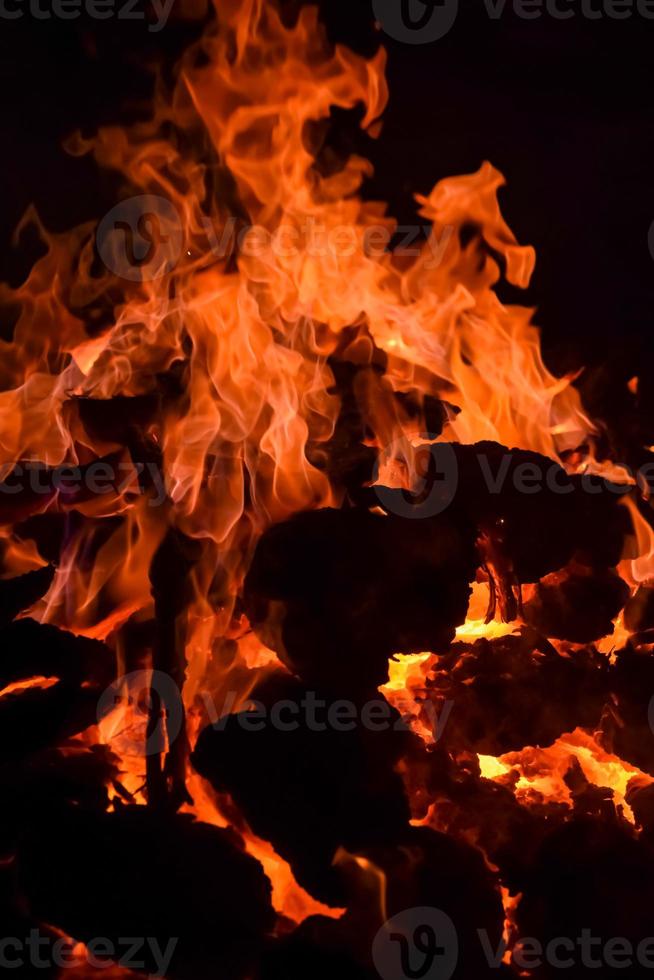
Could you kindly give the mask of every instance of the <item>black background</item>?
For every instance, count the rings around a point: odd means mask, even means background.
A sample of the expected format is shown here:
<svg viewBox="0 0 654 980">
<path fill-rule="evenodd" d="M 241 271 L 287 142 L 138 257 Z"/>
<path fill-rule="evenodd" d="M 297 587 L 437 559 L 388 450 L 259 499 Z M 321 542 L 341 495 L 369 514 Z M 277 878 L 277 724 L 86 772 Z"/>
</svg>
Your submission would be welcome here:
<svg viewBox="0 0 654 980">
<path fill-rule="evenodd" d="M 445 37 L 429 45 L 404 45 L 377 31 L 370 0 L 324 0 L 320 6 L 331 37 L 371 54 L 382 39 L 388 51 L 389 104 L 381 137 L 375 141 L 356 136 L 356 128 L 341 120 L 334 125 L 333 139 L 369 155 L 376 173 L 365 189 L 367 196 L 388 200 L 391 212 L 403 223 L 415 219 L 413 193 L 425 193 L 443 176 L 474 171 L 486 158 L 502 171 L 509 182 L 501 194 L 502 211 L 520 242 L 535 245 L 539 259 L 529 292 L 504 296 L 537 306 L 547 361 L 556 371 L 585 367 L 579 383 L 590 408 L 627 441 L 654 440 L 653 379 L 654 260 L 648 248 L 648 230 L 654 219 L 654 22 L 636 14 L 625 20 L 584 18 L 575 0 L 569 4 L 578 14 L 564 22 L 547 15 L 527 21 L 514 14 L 509 0 L 502 18 L 491 20 L 481 0 L 461 0 L 456 24 Z M 149 32 L 143 21 L 35 21 L 28 13 L 19 21 L 0 20 L 2 214 L 0 224 L 0 278 L 18 283 L 33 259 L 28 242 L 11 247 L 12 232 L 29 202 L 35 202 L 46 225 L 59 230 L 101 215 L 114 202 L 115 186 L 86 158 L 73 160 L 60 145 L 75 128 L 90 133 L 98 123 L 128 118 L 143 111 L 153 83 L 147 66 L 159 59 L 171 69 L 179 52 L 201 31 L 200 23 L 173 16 L 160 33 Z M 625 382 L 636 373 L 641 379 L 639 399 L 629 395 Z"/>
</svg>

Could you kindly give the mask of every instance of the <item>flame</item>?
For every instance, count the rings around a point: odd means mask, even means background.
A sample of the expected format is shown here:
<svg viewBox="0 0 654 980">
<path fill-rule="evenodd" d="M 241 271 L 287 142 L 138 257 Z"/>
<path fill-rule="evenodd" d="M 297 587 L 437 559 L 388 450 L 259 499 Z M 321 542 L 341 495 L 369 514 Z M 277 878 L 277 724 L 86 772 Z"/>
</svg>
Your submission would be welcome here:
<svg viewBox="0 0 654 980">
<path fill-rule="evenodd" d="M 407 725 L 427 743 L 434 742 L 434 734 L 420 718 L 420 701 L 425 689 L 425 680 L 434 663 L 435 657 L 429 652 L 405 655 L 397 654 L 389 660 L 389 682 L 379 687 L 379 691 L 400 714 Z"/>
<path fill-rule="evenodd" d="M 121 175 L 130 208 L 149 201 L 152 258 L 140 267 L 126 263 L 129 243 L 122 221 L 103 238 L 92 222 L 60 235 L 47 231 L 30 208 L 20 227 L 35 226 L 46 249 L 22 285 L 0 288 L 0 303 L 20 309 L 11 340 L 0 339 L 0 466 L 5 477 L 26 463 L 80 468 L 116 453 L 121 471 L 107 492 L 68 496 L 59 489 L 37 500 L 32 511 L 59 513 L 65 524 L 54 584 L 30 615 L 85 636 L 105 639 L 123 659 L 126 624 L 155 614 L 149 575 L 153 557 L 171 526 L 199 545 L 186 615 L 184 700 L 194 726 L 193 705 L 205 689 L 219 701 L 236 676 L 244 676 L 242 698 L 247 697 L 254 672 L 269 669 L 275 657 L 235 625 L 237 595 L 256 540 L 266 527 L 300 510 L 342 503 L 343 491 L 309 458 L 332 437 L 340 409 L 329 358 L 336 353 L 353 363 L 371 363 L 376 346 L 388 359 L 384 385 L 361 393 L 371 445 L 399 460 L 427 426 L 399 408 L 396 392 L 443 398 L 461 410 L 449 419 L 441 438 L 465 443 L 487 438 L 559 459 L 562 452 L 588 445 L 591 469 L 594 430 L 570 377 L 556 378 L 544 365 L 532 309 L 500 302 L 494 290 L 501 278 L 526 288 L 536 260 L 533 248 L 519 244 L 501 216 L 497 197 L 504 178 L 486 161 L 476 173 L 444 179 L 416 203 L 433 230 L 411 262 L 372 242 L 388 241 L 396 225 L 382 202 L 364 201 L 359 191 L 371 165 L 357 155 L 328 167 L 321 157 L 320 132 L 334 108 L 361 109 L 361 127 L 374 137 L 388 97 L 383 49 L 369 60 L 328 42 L 313 8 L 305 7 L 291 26 L 265 0 L 221 0 L 204 37 L 182 60 L 172 92 L 159 83 L 151 120 L 124 127 L 105 127 L 91 140 L 75 135 L 67 145 L 72 154 L 92 153 L 99 166 Z M 250 837 L 248 845 L 268 869 L 279 910 L 296 919 L 325 909 L 300 890 L 286 865 L 265 844 Z M 151 420 L 123 437 L 101 435 L 85 417 L 85 405 L 112 412 L 110 398 L 157 397 Z M 108 743 L 120 755 L 127 789 L 143 802 L 143 760 L 120 751 L 121 739 L 134 735 L 133 718 L 121 708 L 83 736 Z M 0 529 L 4 577 L 46 564 L 30 531 L 18 532 L 10 513 Z M 430 654 L 392 661 L 388 698 L 409 694 L 424 678 Z M 483 622 L 484 584 L 477 584 L 461 639 L 504 635 L 512 626 Z M 630 567 L 637 582 L 651 574 L 652 537 Z M 215 809 L 196 802 L 196 815 L 216 822 Z"/>
<path fill-rule="evenodd" d="M 258 838 L 246 827 L 242 831 L 248 852 L 259 860 L 272 884 L 272 899 L 274 907 L 288 918 L 298 923 L 311 915 L 321 915 L 338 919 L 346 910 L 327 906 L 315 900 L 296 882 L 290 867 L 274 850 L 269 843 Z M 188 781 L 195 803 L 183 808 L 201 820 L 219 827 L 228 827 L 228 821 L 222 814 L 216 800 L 199 777 L 195 774 L 190 774 Z"/>
<path fill-rule="evenodd" d="M 508 888 L 501 886 L 500 890 L 504 912 L 505 914 L 502 939 L 506 948 L 503 957 L 503 961 L 507 966 L 511 966 L 512 950 L 519 936 L 519 929 L 517 921 L 517 912 L 522 896 L 522 892 L 512 896 Z"/>
<path fill-rule="evenodd" d="M 630 552 L 634 557 L 623 559 L 620 565 L 620 575 L 634 588 L 644 582 L 654 579 L 654 529 L 643 516 L 635 501 L 630 495 L 620 499 L 628 509 L 633 527 L 633 540 Z"/>
<path fill-rule="evenodd" d="M 517 623 L 506 623 L 494 619 L 486 622 L 486 612 L 489 604 L 490 592 L 488 584 L 484 582 L 472 582 L 472 593 L 465 622 L 456 631 L 456 639 L 465 642 L 473 642 L 482 637 L 488 639 L 497 638 L 513 633 L 518 627 Z"/>
</svg>

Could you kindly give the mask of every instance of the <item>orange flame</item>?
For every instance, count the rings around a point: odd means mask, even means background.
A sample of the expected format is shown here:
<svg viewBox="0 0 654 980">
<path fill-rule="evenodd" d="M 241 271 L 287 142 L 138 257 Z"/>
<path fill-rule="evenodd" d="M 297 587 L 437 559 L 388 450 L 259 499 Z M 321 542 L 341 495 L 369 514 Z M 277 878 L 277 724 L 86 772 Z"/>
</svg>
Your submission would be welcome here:
<svg viewBox="0 0 654 980">
<path fill-rule="evenodd" d="M 206 688 L 219 700 L 236 661 L 245 676 L 270 664 L 272 655 L 240 633 L 223 655 L 233 622 L 236 597 L 257 536 L 270 524 L 303 509 L 340 503 L 340 490 L 310 461 L 307 450 L 331 439 L 340 407 L 328 358 L 338 349 L 346 358 L 372 360 L 373 344 L 387 355 L 387 384 L 368 399 L 369 428 L 376 448 L 401 447 L 427 427 L 403 416 L 394 392 L 442 396 L 462 410 L 448 424 L 441 438 L 466 442 L 487 438 L 552 456 L 591 442 L 594 429 L 569 378 L 555 378 L 544 365 L 531 309 L 502 304 L 493 290 L 500 277 L 526 288 L 534 266 L 534 249 L 519 245 L 501 216 L 497 196 L 504 178 L 487 162 L 476 173 L 440 181 L 428 195 L 417 197 L 421 216 L 433 224 L 433 233 L 408 264 L 372 242 L 388 240 L 395 226 L 382 203 L 363 201 L 358 191 L 372 167 L 358 156 L 329 169 L 319 165 L 319 127 L 335 108 L 363 107 L 361 126 L 375 136 L 387 98 L 384 50 L 369 60 L 328 42 L 313 8 L 304 8 L 290 27 L 265 0 L 221 0 L 206 36 L 183 59 L 173 92 L 158 88 L 152 119 L 131 126 L 103 128 L 92 141 L 77 135 L 68 142 L 71 153 L 92 153 L 100 166 L 121 173 L 132 207 L 147 199 L 153 255 L 140 269 L 123 264 L 129 247 L 120 222 L 95 243 L 106 268 L 98 267 L 90 223 L 65 234 L 48 233 L 31 209 L 22 222 L 36 225 L 47 249 L 20 288 L 1 287 L 0 301 L 21 309 L 12 340 L 0 340 L 0 467 L 6 476 L 25 462 L 79 467 L 119 450 L 129 472 L 103 497 L 87 496 L 71 505 L 60 491 L 41 506 L 84 515 L 85 522 L 70 522 L 52 589 L 30 614 L 80 634 L 108 640 L 121 655 L 121 629 L 131 617 L 152 617 L 150 561 L 171 525 L 201 544 L 188 613 L 184 699 L 189 708 Z M 161 481 L 162 498 L 139 484 L 137 449 L 100 437 L 84 419 L 84 402 L 161 393 L 163 377 L 178 394 L 165 398 L 139 435 Z M 250 840 L 273 879 L 279 909 L 297 918 L 323 909 L 298 890 L 287 867 L 260 842 Z M 2 524 L 4 575 L 44 565 L 34 541 L 14 537 L 10 518 Z M 412 686 L 428 659 L 427 653 L 393 668 L 388 694 Z M 460 638 L 500 635 L 506 627 L 480 622 L 481 585 Z M 130 719 L 109 717 L 92 735 L 113 744 Z M 647 560 L 631 564 L 637 582 L 651 573 L 651 538 Z M 135 793 L 143 773 L 127 766 Z"/>
</svg>

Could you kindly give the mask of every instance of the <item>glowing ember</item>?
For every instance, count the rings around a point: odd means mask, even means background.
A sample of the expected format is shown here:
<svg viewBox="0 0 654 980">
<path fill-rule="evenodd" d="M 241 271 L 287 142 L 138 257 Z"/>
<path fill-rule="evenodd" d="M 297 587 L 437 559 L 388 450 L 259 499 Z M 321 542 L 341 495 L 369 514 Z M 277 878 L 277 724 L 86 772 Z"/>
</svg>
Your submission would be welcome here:
<svg viewBox="0 0 654 980">
<path fill-rule="evenodd" d="M 489 588 L 486 582 L 473 582 L 472 587 L 472 593 L 465 623 L 456 629 L 456 639 L 471 642 L 482 637 L 489 639 L 509 635 L 517 629 L 518 623 L 505 623 L 494 619 L 487 623 L 485 618 L 489 602 Z"/>
<path fill-rule="evenodd" d="M 490 779 L 503 779 L 513 771 L 518 777 L 514 787 L 518 799 L 527 803 L 535 794 L 546 800 L 572 804 L 571 790 L 563 780 L 573 759 L 577 760 L 588 782 L 597 787 L 605 787 L 612 790 L 615 804 L 622 807 L 625 816 L 633 823 L 633 812 L 624 799 L 629 781 L 637 776 L 643 778 L 646 783 L 653 781 L 638 769 L 602 749 L 591 735 L 579 729 L 571 733 L 563 735 L 551 746 L 544 748 L 528 747 L 519 752 L 512 752 L 498 758 L 490 756 L 479 756 L 482 775 Z"/>
<path fill-rule="evenodd" d="M 0 698 L 29 690 L 37 689 L 44 690 L 58 683 L 60 678 L 52 677 L 37 676 L 26 680 L 18 681 L 11 683 L 0 690 Z"/>
</svg>

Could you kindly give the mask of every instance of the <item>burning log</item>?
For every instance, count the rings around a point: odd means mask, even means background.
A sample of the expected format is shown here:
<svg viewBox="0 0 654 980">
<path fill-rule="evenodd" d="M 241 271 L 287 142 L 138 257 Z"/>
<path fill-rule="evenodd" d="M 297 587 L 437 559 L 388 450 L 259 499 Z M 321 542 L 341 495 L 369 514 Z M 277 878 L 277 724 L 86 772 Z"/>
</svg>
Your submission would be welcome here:
<svg viewBox="0 0 654 980">
<path fill-rule="evenodd" d="M 402 782 L 394 767 L 416 737 L 405 730 L 396 711 L 378 695 L 370 712 L 375 724 L 365 725 L 367 709 L 363 701 L 353 705 L 347 721 L 343 721 L 345 703 L 308 689 L 285 673 L 277 672 L 253 691 L 252 698 L 265 708 L 265 720 L 259 717 L 260 711 L 228 716 L 202 731 L 191 759 L 195 768 L 217 791 L 230 794 L 255 834 L 272 842 L 277 852 L 290 863 L 298 881 L 320 900 L 339 905 L 344 899 L 339 873 L 332 867 L 334 855 L 340 846 L 352 851 L 406 827 L 410 814 Z"/>
<path fill-rule="evenodd" d="M 23 610 L 31 606 L 47 592 L 53 580 L 55 570 L 53 566 L 47 565 L 42 568 L 7 580 L 0 581 L 0 627 L 10 622 Z"/>
<path fill-rule="evenodd" d="M 618 500 L 630 488 L 609 486 L 608 481 L 588 476 L 571 476 L 557 463 L 539 453 L 507 448 L 491 442 L 483 442 L 470 446 L 453 446 L 459 466 L 459 485 L 462 495 L 461 506 L 468 512 L 476 527 L 497 538 L 509 557 L 518 581 L 522 583 L 536 582 L 545 575 L 566 565 L 576 553 L 583 557 L 585 563 L 608 567 L 616 566 L 622 555 L 624 536 L 629 529 L 629 519 Z"/>
<path fill-rule="evenodd" d="M 467 750 L 495 756 L 530 745 L 550 745 L 559 735 L 577 726 L 592 728 L 598 724 L 609 692 L 609 675 L 606 660 L 591 648 L 571 652 L 564 658 L 546 641 L 530 630 L 523 630 L 520 634 L 491 639 L 482 638 L 472 644 L 456 643 L 448 654 L 440 658 L 433 675 L 426 680 L 426 696 L 433 710 L 440 713 L 448 701 L 454 703 L 443 736 L 446 745 L 453 751 Z"/>
<path fill-rule="evenodd" d="M 439 473 L 439 459 L 430 445 L 416 451 L 427 459 L 420 468 L 425 476 L 425 485 L 420 495 L 411 499 L 403 489 L 371 488 L 366 499 L 372 504 L 375 496 L 390 513 L 406 513 L 414 507 L 414 517 L 428 524 L 431 497 L 440 479 L 445 481 L 441 491 L 447 515 L 464 532 L 473 527 L 479 563 L 489 575 L 491 598 L 487 619 L 494 619 L 497 602 L 504 621 L 512 621 L 517 617 L 520 606 L 520 586 L 525 583 L 535 583 L 548 574 L 564 567 L 575 557 L 585 564 L 608 568 L 616 565 L 621 558 L 624 537 L 629 529 L 629 517 L 618 501 L 629 487 L 616 487 L 596 478 L 571 476 L 557 463 L 538 453 L 506 448 L 494 442 L 482 442 L 472 445 L 449 444 L 443 460 L 446 472 Z"/>
<path fill-rule="evenodd" d="M 59 744 L 66 739 L 78 734 L 96 722 L 98 709 L 98 690 L 80 688 L 61 682 L 43 688 L 36 686 L 17 693 L 4 694 L 0 699 L 0 763 L 25 758 L 36 751 Z"/>
<path fill-rule="evenodd" d="M 489 869 L 482 854 L 478 849 L 426 827 L 409 827 L 401 834 L 359 852 L 385 875 L 385 911 L 389 918 L 408 909 L 429 907 L 445 913 L 453 922 L 458 940 L 457 976 L 471 980 L 475 977 L 497 975 L 497 968 L 489 965 L 479 940 L 479 930 L 484 933 L 494 950 L 501 942 L 504 915 L 497 878 Z"/>
<path fill-rule="evenodd" d="M 113 653 L 105 645 L 29 619 L 22 619 L 5 626 L 0 632 L 3 654 L 0 670 L 0 761 L 24 759 L 32 753 L 58 744 L 63 740 L 79 733 L 98 721 L 98 696 L 115 677 L 115 663 Z"/>
<path fill-rule="evenodd" d="M 125 951 L 124 936 L 149 937 L 156 942 L 142 943 L 138 952 L 139 968 L 150 974 L 163 972 L 175 980 L 195 980 L 199 977 L 219 976 L 229 980 L 242 980 L 252 974 L 265 938 L 276 921 L 270 901 L 271 888 L 259 864 L 245 853 L 236 834 L 200 823 L 187 816 L 175 816 L 142 807 L 122 808 L 113 813 L 93 813 L 72 806 L 29 831 L 21 842 L 18 860 L 18 887 L 33 916 L 86 943 L 100 936 L 108 938 L 116 948 Z"/>
<path fill-rule="evenodd" d="M 533 597 L 524 606 L 524 619 L 544 636 L 566 640 L 577 643 L 588 643 L 612 634 L 614 630 L 613 620 L 617 617 L 629 597 L 629 588 L 615 571 L 607 569 L 593 569 L 576 564 L 545 577 L 536 585 Z"/>
<path fill-rule="evenodd" d="M 388 659 L 396 651 L 445 650 L 465 617 L 475 565 L 474 543 L 446 518 L 418 522 L 356 509 L 340 511 L 327 509 L 298 515 L 269 529 L 259 541 L 244 587 L 245 608 L 255 631 L 305 683 L 340 694 L 373 690 L 388 678 Z"/>
<path fill-rule="evenodd" d="M 405 779 L 411 800 L 421 804 L 415 814 L 427 825 L 465 843 L 474 843 L 499 870 L 503 884 L 515 895 L 522 890 L 539 847 L 546 836 L 570 815 L 566 804 L 549 801 L 539 806 L 524 807 L 516 798 L 514 790 L 515 776 L 507 776 L 504 782 L 482 778 L 476 754 L 459 753 L 455 758 L 440 743 L 428 755 L 428 764 L 421 766 L 416 759 L 407 760 L 404 767 Z"/>
<path fill-rule="evenodd" d="M 155 605 L 155 635 L 153 649 L 153 667 L 170 677 L 177 691 L 183 688 L 186 666 L 185 646 L 187 622 L 187 609 L 193 595 L 190 573 L 199 556 L 200 545 L 171 527 L 156 553 L 149 571 Z M 148 802 L 152 806 L 171 804 L 174 808 L 192 801 L 185 787 L 185 777 L 188 754 L 188 744 L 184 725 L 181 733 L 175 732 L 170 741 L 169 750 L 163 765 L 161 759 L 165 746 L 163 737 L 160 752 L 151 752 L 147 759 Z M 176 707 L 183 713 L 183 705 L 178 701 L 176 705 L 162 703 L 160 692 L 153 688 L 150 693 L 151 703 L 148 737 L 155 735 L 161 723 L 162 713 L 169 720 Z"/>
<path fill-rule="evenodd" d="M 0 667 L 0 690 L 11 683 L 37 676 L 49 678 L 55 677 L 71 685 L 91 684 L 96 691 L 104 689 L 115 678 L 115 656 L 104 643 L 78 636 L 50 625 L 27 618 L 9 624 L 0 630 L 0 641 L 3 651 Z"/>
<path fill-rule="evenodd" d="M 358 954 L 357 945 L 345 923 L 321 916 L 311 916 L 303 921 L 290 935 L 282 937 L 266 950 L 259 975 L 259 980 L 305 980 L 310 977 L 314 980 L 332 980 L 335 976 L 343 980 L 374 980 L 380 976 L 371 964 L 362 963 Z M 369 951 L 371 937 L 366 935 Z"/>
<path fill-rule="evenodd" d="M 432 969 L 447 974 L 446 964 L 457 964 L 453 976 L 462 980 L 496 977 L 501 980 L 510 975 L 502 965 L 491 966 L 486 962 L 475 929 L 487 930 L 488 941 L 497 945 L 501 931 L 502 909 L 494 879 L 477 850 L 426 828 L 408 828 L 404 833 L 385 841 L 369 851 L 357 855 L 342 853 L 338 862 L 351 862 L 348 871 L 349 896 L 345 914 L 336 920 L 320 916 L 308 917 L 294 932 L 273 944 L 265 957 L 261 974 L 262 980 L 298 980 L 309 976 L 327 980 L 335 975 L 352 980 L 373 980 L 381 975 L 407 976 L 397 968 L 402 961 L 397 952 L 398 934 L 405 935 L 417 966 L 424 959 L 412 945 L 418 930 L 428 928 L 430 914 L 438 917 L 437 941 L 438 954 L 432 961 Z M 456 930 L 456 949 L 450 944 Z"/>
<path fill-rule="evenodd" d="M 632 947 L 630 977 L 646 977 L 651 971 L 634 956 L 641 942 L 654 934 L 654 851 L 624 825 L 591 818 L 576 818 L 552 833 L 543 843 L 517 910 L 519 936 L 536 936 L 544 949 L 549 942 L 566 937 L 565 953 L 559 946 L 555 955 L 562 961 L 573 960 L 574 976 L 609 977 L 622 974 L 627 963 L 624 953 L 613 961 L 606 957 L 607 943 L 626 940 Z M 545 962 L 538 972 L 539 976 L 555 978 L 562 970 L 555 957 L 541 957 Z M 646 940 L 651 957 L 652 938 Z"/>
<path fill-rule="evenodd" d="M 654 775 L 654 710 L 651 705 L 654 688 L 654 656 L 647 648 L 639 650 L 629 644 L 618 653 L 610 671 L 611 707 L 603 719 L 601 740 L 604 747 L 645 772 Z"/>
<path fill-rule="evenodd" d="M 56 814 L 68 804 L 102 813 L 109 805 L 107 786 L 118 778 L 116 760 L 106 747 L 98 745 L 88 748 L 72 743 L 64 743 L 58 748 L 47 748 L 28 757 L 10 761 L 0 767 L 0 783 L 3 788 L 3 804 L 0 810 L 0 854 L 14 853 L 19 839 L 33 822 L 42 822 L 46 813 Z"/>
<path fill-rule="evenodd" d="M 135 433 L 143 431 L 154 422 L 161 410 L 162 398 L 160 391 L 131 397 L 117 395 L 107 399 L 83 397 L 74 398 L 73 403 L 86 430 L 95 440 L 129 446 Z"/>
</svg>

